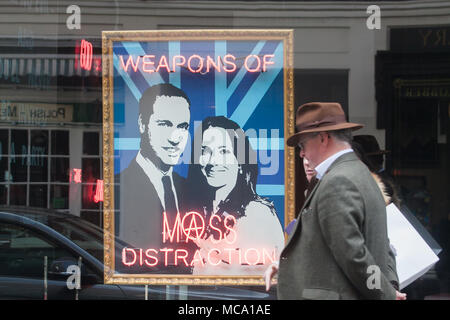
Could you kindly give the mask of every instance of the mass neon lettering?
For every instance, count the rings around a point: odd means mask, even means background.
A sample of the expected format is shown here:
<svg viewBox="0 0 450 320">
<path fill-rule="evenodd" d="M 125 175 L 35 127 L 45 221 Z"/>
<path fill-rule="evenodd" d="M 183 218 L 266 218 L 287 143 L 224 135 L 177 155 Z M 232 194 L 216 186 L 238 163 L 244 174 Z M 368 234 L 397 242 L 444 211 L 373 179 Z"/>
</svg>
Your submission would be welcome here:
<svg viewBox="0 0 450 320">
<path fill-rule="evenodd" d="M 216 231 L 218 235 L 218 239 L 212 239 L 213 247 L 205 249 L 201 248 L 190 254 L 187 250 L 179 248 L 175 249 L 166 247 L 162 248 L 124 248 L 122 251 L 122 261 L 123 265 L 130 267 L 135 265 L 153 267 L 159 264 L 179 266 L 177 265 L 191 266 L 208 264 L 212 266 L 217 266 L 223 262 L 228 264 L 253 265 L 272 263 L 276 260 L 276 248 L 259 248 L 251 247 L 243 249 L 232 247 L 228 247 L 236 242 L 238 235 L 236 231 L 230 226 L 236 226 L 236 220 L 234 216 L 229 215 L 222 219 L 219 215 L 212 215 L 208 222 L 210 228 Z M 192 211 L 185 214 L 183 218 L 178 213 L 172 222 L 164 211 L 163 215 L 163 243 L 179 243 L 191 241 L 201 241 L 207 227 L 205 220 L 198 212 Z M 214 222 L 224 225 L 222 231 Z"/>
<path fill-rule="evenodd" d="M 200 240 L 204 233 L 206 226 L 204 218 L 198 212 L 192 211 L 186 213 L 182 220 L 179 212 L 177 214 L 175 220 L 172 224 L 174 228 L 170 228 L 170 222 L 166 212 L 163 213 L 163 243 L 170 242 L 181 242 L 183 233 L 185 236 L 184 241 L 187 242 L 190 240 L 195 241 Z M 230 214 L 223 219 L 223 225 L 226 230 L 227 236 L 221 230 L 214 226 L 213 220 L 218 220 L 220 224 L 222 220 L 218 215 L 212 215 L 209 221 L 210 228 L 219 232 L 220 236 L 216 243 L 224 240 L 226 243 L 231 244 L 235 243 L 237 235 L 234 229 L 229 225 L 236 225 L 236 218 Z"/>
<path fill-rule="evenodd" d="M 236 71 L 238 66 L 236 62 L 237 58 L 231 54 L 227 54 L 223 56 L 218 56 L 214 58 L 210 56 L 203 57 L 197 54 L 193 54 L 188 57 L 181 55 L 174 55 L 170 60 L 164 54 L 158 58 L 154 55 L 150 54 L 139 56 L 127 55 L 129 56 L 118 55 L 120 62 L 120 67 L 126 72 L 137 72 L 141 70 L 146 73 L 156 73 L 164 71 L 168 73 L 175 72 L 181 68 L 185 68 L 192 73 L 208 73 L 212 71 L 230 73 Z M 266 72 L 269 66 L 275 64 L 273 60 L 276 55 L 270 54 L 261 55 L 251 54 L 245 57 L 243 67 L 249 72 Z"/>
<path fill-rule="evenodd" d="M 162 248 L 158 249 L 152 248 L 147 249 L 137 248 L 122 248 L 122 264 L 129 267 L 138 265 L 152 267 L 162 263 L 166 266 L 171 265 L 175 265 L 193 266 L 199 262 L 203 267 L 206 263 L 212 266 L 217 266 L 224 260 L 219 257 L 225 254 L 227 258 L 226 264 L 231 264 L 250 265 L 250 266 L 263 264 L 264 265 L 272 263 L 276 261 L 276 249 L 260 248 L 250 248 L 243 250 L 239 250 L 231 248 L 226 248 L 222 249 L 216 248 L 212 248 L 204 251 L 197 249 L 190 257 L 188 251 L 184 249 Z M 189 257 L 191 260 L 189 263 Z"/>
</svg>

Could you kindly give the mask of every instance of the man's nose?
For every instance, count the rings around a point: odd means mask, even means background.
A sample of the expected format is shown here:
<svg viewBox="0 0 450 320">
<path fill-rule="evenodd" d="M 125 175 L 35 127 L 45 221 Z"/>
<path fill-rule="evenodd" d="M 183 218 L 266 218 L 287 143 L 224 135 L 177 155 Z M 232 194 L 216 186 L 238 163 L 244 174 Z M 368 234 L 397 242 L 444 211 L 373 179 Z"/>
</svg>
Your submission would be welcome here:
<svg viewBox="0 0 450 320">
<path fill-rule="evenodd" d="M 168 140 L 171 145 L 178 145 L 181 141 L 183 136 L 181 132 L 177 129 L 172 132 L 169 137 Z"/>
</svg>

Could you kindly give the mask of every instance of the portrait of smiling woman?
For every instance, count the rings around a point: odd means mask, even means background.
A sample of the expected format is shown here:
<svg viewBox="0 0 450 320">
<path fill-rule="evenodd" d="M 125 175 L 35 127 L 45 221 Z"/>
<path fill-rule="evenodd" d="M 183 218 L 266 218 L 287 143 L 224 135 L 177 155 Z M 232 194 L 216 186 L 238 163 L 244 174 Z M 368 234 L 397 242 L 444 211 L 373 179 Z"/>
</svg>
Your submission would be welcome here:
<svg viewBox="0 0 450 320">
<path fill-rule="evenodd" d="M 223 116 L 205 118 L 196 132 L 196 140 L 194 144 L 193 162 L 190 166 L 188 177 L 190 208 L 202 214 L 208 227 L 201 239 L 197 239 L 197 244 L 204 252 L 203 257 L 208 256 L 207 261 L 195 261 L 193 274 L 250 275 L 263 275 L 265 269 L 272 261 L 277 259 L 284 245 L 283 231 L 272 202 L 259 196 L 256 192 L 258 169 L 256 154 L 244 132 L 236 123 Z"/>
</svg>

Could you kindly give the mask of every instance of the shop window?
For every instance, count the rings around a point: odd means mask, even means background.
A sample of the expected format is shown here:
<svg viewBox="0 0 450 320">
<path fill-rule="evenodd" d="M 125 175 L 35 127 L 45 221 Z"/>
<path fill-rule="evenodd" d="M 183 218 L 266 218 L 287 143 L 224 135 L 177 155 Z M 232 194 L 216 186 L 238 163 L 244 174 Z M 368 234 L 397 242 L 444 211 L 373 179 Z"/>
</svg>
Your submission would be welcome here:
<svg viewBox="0 0 450 320">
<path fill-rule="evenodd" d="M 12 182 L 26 182 L 27 180 L 28 174 L 28 170 L 27 157 L 17 157 L 13 155 L 10 158 L 11 178 Z"/>
<path fill-rule="evenodd" d="M 51 171 L 50 178 L 51 182 L 63 182 L 68 183 L 69 181 L 69 158 L 63 157 L 65 158 L 53 158 L 52 156 L 51 161 Z"/>
<path fill-rule="evenodd" d="M 11 130 L 11 154 L 18 155 L 27 155 L 28 153 L 28 130 Z"/>
<path fill-rule="evenodd" d="M 80 216 L 86 220 L 91 222 L 99 226 L 102 226 L 102 213 L 101 215 L 103 193 L 102 182 L 102 168 L 101 164 L 102 160 L 100 156 L 100 147 L 99 132 L 83 132 L 83 147 L 82 170 L 82 210 Z"/>
<path fill-rule="evenodd" d="M 35 207 L 46 208 L 47 206 L 47 185 L 30 185 L 30 195 L 32 195 L 29 199 L 29 204 L 31 207 Z"/>
<path fill-rule="evenodd" d="M 26 205 L 27 195 L 27 185 L 26 185 L 13 184 L 9 186 L 10 190 L 10 204 L 13 205 L 25 206 Z"/>
<path fill-rule="evenodd" d="M 69 155 L 69 131 L 65 130 L 53 130 L 51 136 L 51 154 L 54 155 Z"/>
<path fill-rule="evenodd" d="M 0 185 L 0 205 L 6 205 L 7 201 L 7 187 L 4 185 Z"/>
<path fill-rule="evenodd" d="M 1 155 L 5 155 L 9 154 L 8 144 L 9 140 L 9 130 L 0 130 L 0 151 Z"/>
<path fill-rule="evenodd" d="M 51 185 L 50 200 L 50 207 L 53 209 L 67 209 L 69 208 L 68 204 L 69 196 L 69 186 L 67 185 Z"/>
<path fill-rule="evenodd" d="M 97 132 L 84 132 L 83 135 L 83 155 L 99 155 L 99 133 Z"/>
</svg>

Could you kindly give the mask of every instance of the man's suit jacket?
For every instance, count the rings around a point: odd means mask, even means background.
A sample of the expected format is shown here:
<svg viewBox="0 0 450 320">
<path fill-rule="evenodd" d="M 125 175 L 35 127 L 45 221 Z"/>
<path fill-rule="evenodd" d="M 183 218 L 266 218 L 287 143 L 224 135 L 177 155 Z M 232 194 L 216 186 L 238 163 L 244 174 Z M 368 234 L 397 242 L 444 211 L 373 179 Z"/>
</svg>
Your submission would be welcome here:
<svg viewBox="0 0 450 320">
<path fill-rule="evenodd" d="M 152 248 L 158 250 L 165 247 L 184 248 L 185 244 L 173 245 L 167 242 L 163 244 L 163 207 L 155 188 L 141 166 L 133 159 L 128 168 L 124 170 L 119 174 L 115 176 L 115 204 L 116 230 L 119 230 L 118 237 L 132 247 L 145 249 Z M 172 177 L 175 189 L 177 193 L 179 208 L 182 212 L 183 201 L 182 196 L 185 192 L 185 179 L 173 171 Z M 172 228 L 175 217 L 169 217 Z M 155 272 L 159 268 L 154 268 Z"/>
<path fill-rule="evenodd" d="M 395 299 L 395 290 L 385 275 L 389 273 L 389 242 L 387 236 L 386 210 L 381 192 L 366 166 L 351 152 L 341 156 L 333 163 L 308 197 L 300 213 L 297 224 L 281 254 L 279 270 L 278 289 L 278 299 Z M 379 282 L 375 277 L 379 273 Z"/>
</svg>

